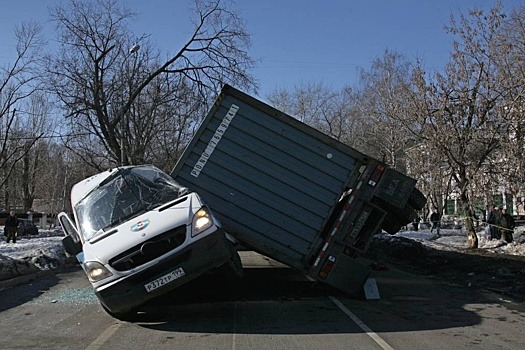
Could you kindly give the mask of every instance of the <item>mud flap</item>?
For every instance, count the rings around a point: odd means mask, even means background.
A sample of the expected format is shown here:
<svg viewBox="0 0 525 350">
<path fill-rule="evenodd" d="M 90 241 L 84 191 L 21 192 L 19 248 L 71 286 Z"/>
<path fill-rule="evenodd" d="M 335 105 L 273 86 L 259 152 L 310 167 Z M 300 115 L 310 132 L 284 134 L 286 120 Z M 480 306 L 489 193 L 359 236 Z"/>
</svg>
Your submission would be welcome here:
<svg viewBox="0 0 525 350">
<path fill-rule="evenodd" d="M 360 297 L 363 293 L 363 288 L 372 271 L 365 260 L 358 257 L 354 258 L 345 254 L 340 254 L 336 257 L 332 255 L 327 256 L 320 270 L 318 279 L 354 297 Z"/>
<path fill-rule="evenodd" d="M 364 295 L 367 300 L 381 299 L 380 298 L 380 296 L 377 284 L 374 278 L 368 278 L 363 288 L 364 290 Z"/>
</svg>

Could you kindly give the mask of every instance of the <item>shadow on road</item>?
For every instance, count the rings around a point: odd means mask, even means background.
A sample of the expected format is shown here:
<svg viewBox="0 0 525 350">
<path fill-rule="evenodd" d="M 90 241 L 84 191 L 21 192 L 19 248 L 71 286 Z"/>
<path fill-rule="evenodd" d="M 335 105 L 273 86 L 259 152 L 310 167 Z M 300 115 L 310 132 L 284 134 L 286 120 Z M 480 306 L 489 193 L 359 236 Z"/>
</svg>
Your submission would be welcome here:
<svg viewBox="0 0 525 350">
<path fill-rule="evenodd" d="M 0 312 L 13 308 L 38 298 L 42 296 L 47 291 L 59 282 L 59 278 L 53 275 L 50 275 L 43 278 L 36 279 L 32 281 L 9 288 L 0 291 Z"/>
<path fill-rule="evenodd" d="M 369 300 L 352 298 L 328 286 L 307 280 L 297 271 L 286 268 L 247 268 L 243 282 L 228 284 L 218 276 L 206 276 L 192 282 L 174 292 L 146 304 L 133 322 L 142 327 L 171 332 L 257 334 L 314 334 L 363 333 L 361 329 L 328 297 L 333 296 L 343 303 L 345 307 L 378 332 L 398 332 L 443 329 L 454 327 L 467 327 L 481 323 L 482 319 L 476 310 L 468 310 L 465 306 L 469 304 L 491 305 L 498 301 L 487 295 L 455 285 L 443 284 L 435 280 L 422 278 L 394 270 L 378 271 L 374 273 L 381 295 L 380 300 Z"/>
<path fill-rule="evenodd" d="M 401 269 L 413 272 L 419 275 L 430 276 L 465 286 L 471 289 L 483 289 L 498 293 L 506 298 L 511 299 L 519 303 L 525 302 L 525 256 L 495 253 L 481 249 L 454 248 L 456 250 L 441 250 L 428 247 L 417 241 L 400 237 L 392 237 L 397 243 L 393 244 L 389 241 L 378 239 L 374 241 L 367 253 L 370 258 L 384 263 L 390 266 L 397 266 Z"/>
</svg>

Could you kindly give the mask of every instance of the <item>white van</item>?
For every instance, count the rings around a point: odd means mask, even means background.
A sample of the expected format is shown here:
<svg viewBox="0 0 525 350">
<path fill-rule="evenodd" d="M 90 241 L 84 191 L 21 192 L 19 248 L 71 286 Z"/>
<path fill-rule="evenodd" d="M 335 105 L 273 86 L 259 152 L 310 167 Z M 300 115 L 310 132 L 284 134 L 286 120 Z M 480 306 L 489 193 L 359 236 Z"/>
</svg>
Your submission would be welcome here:
<svg viewBox="0 0 525 350">
<path fill-rule="evenodd" d="M 59 221 L 66 235 L 62 241 L 67 254 L 76 256 L 93 287 L 95 293 L 105 310 L 115 318 L 126 319 L 136 314 L 137 307 L 150 299 L 170 291 L 200 275 L 221 266 L 232 276 L 241 277 L 243 272 L 239 256 L 233 245 L 233 239 L 223 231 L 219 223 L 199 195 L 180 185 L 168 175 L 152 165 L 140 165 L 115 168 L 90 177 L 74 185 L 71 192 L 71 202 L 74 218 L 70 218 L 66 213 L 59 213 Z"/>
</svg>

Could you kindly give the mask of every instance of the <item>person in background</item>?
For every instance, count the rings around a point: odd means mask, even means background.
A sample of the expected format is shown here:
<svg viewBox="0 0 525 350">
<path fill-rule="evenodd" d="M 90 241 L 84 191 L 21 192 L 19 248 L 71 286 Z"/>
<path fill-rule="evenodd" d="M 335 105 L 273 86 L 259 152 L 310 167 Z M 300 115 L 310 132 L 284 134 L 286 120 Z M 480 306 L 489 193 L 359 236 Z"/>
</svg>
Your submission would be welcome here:
<svg viewBox="0 0 525 350">
<path fill-rule="evenodd" d="M 419 221 L 420 223 L 421 219 L 418 214 L 414 219 L 412 223 L 413 229 L 414 231 L 418 231 L 419 225 Z"/>
<path fill-rule="evenodd" d="M 432 226 L 430 232 L 432 233 L 434 230 L 434 228 L 439 235 L 439 215 L 436 209 L 430 214 L 429 219 L 429 220 Z"/>
<path fill-rule="evenodd" d="M 499 223 L 499 227 L 500 235 L 501 238 L 508 243 L 511 243 L 513 240 L 513 235 L 515 226 L 515 222 L 513 217 L 509 214 L 508 215 L 507 209 L 503 208 L 501 212 Z"/>
<path fill-rule="evenodd" d="M 498 227 L 495 226 L 500 222 L 500 218 L 501 214 L 498 206 L 495 206 L 491 212 L 490 212 L 488 217 L 487 222 L 489 225 L 489 230 L 490 234 L 488 238 L 490 239 L 488 240 L 496 239 L 500 239 L 500 233 Z"/>
<path fill-rule="evenodd" d="M 18 218 L 15 215 L 14 211 L 10 211 L 10 215 L 5 221 L 4 229 L 7 237 L 5 241 L 9 244 L 11 239 L 15 244 L 16 242 L 17 234 L 17 230 L 19 222 Z"/>
</svg>

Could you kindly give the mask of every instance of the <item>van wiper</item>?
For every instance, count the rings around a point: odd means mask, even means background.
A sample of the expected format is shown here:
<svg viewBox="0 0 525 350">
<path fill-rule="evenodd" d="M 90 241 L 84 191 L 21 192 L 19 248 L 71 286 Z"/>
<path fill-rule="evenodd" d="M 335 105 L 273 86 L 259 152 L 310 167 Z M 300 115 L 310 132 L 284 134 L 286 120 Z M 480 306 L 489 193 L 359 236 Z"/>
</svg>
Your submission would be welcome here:
<svg viewBox="0 0 525 350">
<path fill-rule="evenodd" d="M 117 168 L 117 170 L 112 174 L 102 181 L 98 186 L 98 188 L 102 187 L 112 181 L 119 176 L 123 176 L 130 173 L 132 171 L 129 169 L 125 169 Z"/>
<path fill-rule="evenodd" d="M 97 187 L 98 188 L 105 186 L 107 184 L 115 179 L 120 173 L 120 169 L 117 170 L 117 171 L 109 176 L 100 183 Z"/>
<path fill-rule="evenodd" d="M 88 241 L 91 243 L 95 243 L 119 231 L 116 229 L 110 229 L 112 230 L 105 231 L 101 230 L 103 231 L 98 235 L 94 236 L 93 238 Z"/>
</svg>

